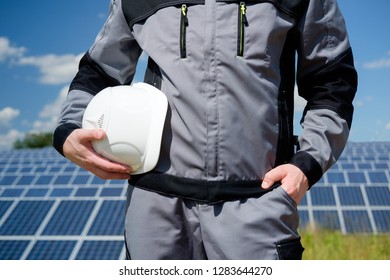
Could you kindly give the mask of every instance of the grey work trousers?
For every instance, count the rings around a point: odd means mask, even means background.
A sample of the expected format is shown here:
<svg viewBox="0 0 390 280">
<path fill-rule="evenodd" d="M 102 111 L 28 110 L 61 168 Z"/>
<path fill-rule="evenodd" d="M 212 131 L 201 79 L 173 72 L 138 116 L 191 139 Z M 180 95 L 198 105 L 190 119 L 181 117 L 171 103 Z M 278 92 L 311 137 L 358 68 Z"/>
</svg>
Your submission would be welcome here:
<svg viewBox="0 0 390 280">
<path fill-rule="evenodd" d="M 234 259 L 301 259 L 303 250 L 297 230 L 299 219 L 296 204 L 282 187 L 278 187 L 260 197 L 211 204 L 201 203 L 191 200 L 162 195 L 135 187 L 129 185 L 128 196 L 128 204 L 125 222 L 125 235 L 128 259 L 148 260 L 177 259 L 183 260 L 194 259 L 212 259 L 217 260 Z"/>
</svg>

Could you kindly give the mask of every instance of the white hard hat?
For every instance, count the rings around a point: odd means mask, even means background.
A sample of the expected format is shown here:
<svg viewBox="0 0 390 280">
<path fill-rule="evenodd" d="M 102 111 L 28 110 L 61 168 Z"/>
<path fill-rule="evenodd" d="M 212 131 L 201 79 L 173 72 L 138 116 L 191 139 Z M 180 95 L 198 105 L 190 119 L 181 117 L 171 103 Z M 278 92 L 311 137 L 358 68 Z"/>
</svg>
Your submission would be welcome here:
<svg viewBox="0 0 390 280">
<path fill-rule="evenodd" d="M 129 86 L 127 85 L 122 86 L 108 87 L 97 94 L 90 102 L 87 107 L 83 116 L 82 127 L 88 129 L 102 128 L 106 133 L 107 137 L 102 140 L 92 142 L 94 150 L 101 155 L 113 161 L 122 163 L 128 165 L 132 168 L 132 174 L 139 174 L 147 172 L 153 169 L 157 163 L 159 157 L 162 134 L 168 105 L 167 98 L 160 90 L 146 83 L 135 83 Z"/>
</svg>

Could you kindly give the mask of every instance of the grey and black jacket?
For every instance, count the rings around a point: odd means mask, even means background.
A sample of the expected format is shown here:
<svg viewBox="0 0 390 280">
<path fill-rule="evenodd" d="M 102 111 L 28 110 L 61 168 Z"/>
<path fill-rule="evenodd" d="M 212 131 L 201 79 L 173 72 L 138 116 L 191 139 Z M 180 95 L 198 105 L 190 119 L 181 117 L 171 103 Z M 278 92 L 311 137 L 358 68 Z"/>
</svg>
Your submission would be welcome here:
<svg viewBox="0 0 390 280">
<path fill-rule="evenodd" d="M 133 177 L 129 182 L 138 187 L 164 194 L 210 202 L 244 198 L 263 194 L 260 183 L 266 172 L 278 165 L 290 163 L 300 168 L 307 177 L 311 186 L 317 182 L 323 174 L 339 157 L 346 143 L 352 122 L 353 108 L 352 102 L 357 88 L 357 76 L 353 63 L 353 58 L 343 17 L 335 0 L 257 0 L 245 1 L 223 0 L 141 0 L 112 0 L 109 17 L 93 45 L 81 60 L 78 72 L 71 84 L 69 94 L 63 106 L 58 125 L 54 133 L 54 146 L 61 154 L 64 141 L 73 130 L 80 128 L 84 110 L 91 99 L 105 87 L 132 83 L 137 63 L 143 51 L 150 57 L 144 80 L 160 89 L 169 97 L 169 111 L 165 124 L 159 161 L 153 172 Z M 300 95 L 308 101 L 301 122 L 303 129 L 299 138 L 300 150 L 294 153 L 296 140 L 293 134 L 293 95 L 296 82 Z"/>
</svg>

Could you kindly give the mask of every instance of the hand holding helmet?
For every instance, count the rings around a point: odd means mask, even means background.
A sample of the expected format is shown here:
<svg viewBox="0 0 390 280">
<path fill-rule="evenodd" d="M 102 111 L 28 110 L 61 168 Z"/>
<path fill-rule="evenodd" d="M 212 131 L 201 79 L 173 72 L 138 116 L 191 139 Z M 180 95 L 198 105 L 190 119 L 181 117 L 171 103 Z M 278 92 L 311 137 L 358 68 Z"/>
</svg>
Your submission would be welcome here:
<svg viewBox="0 0 390 280">
<path fill-rule="evenodd" d="M 119 86 L 106 88 L 96 95 L 91 101 L 85 111 L 82 124 L 83 129 L 103 129 L 106 133 L 106 137 L 101 140 L 91 140 L 93 148 L 98 154 L 112 161 L 128 165 L 132 169 L 131 174 L 138 174 L 147 172 L 153 169 L 157 163 L 159 157 L 162 134 L 168 105 L 166 97 L 161 91 L 150 85 L 145 83 L 136 83 L 129 86 Z"/>
</svg>

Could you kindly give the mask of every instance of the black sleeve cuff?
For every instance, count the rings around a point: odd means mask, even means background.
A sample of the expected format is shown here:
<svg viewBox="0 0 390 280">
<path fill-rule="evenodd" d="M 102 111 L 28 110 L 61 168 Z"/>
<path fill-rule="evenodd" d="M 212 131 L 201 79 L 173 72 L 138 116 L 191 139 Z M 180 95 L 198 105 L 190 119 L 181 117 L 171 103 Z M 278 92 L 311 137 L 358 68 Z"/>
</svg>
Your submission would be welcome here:
<svg viewBox="0 0 390 280">
<path fill-rule="evenodd" d="M 301 169 L 302 172 L 304 173 L 308 180 L 309 185 L 309 189 L 316 183 L 320 180 L 323 174 L 323 171 L 321 166 L 313 156 L 308 153 L 303 151 L 298 151 L 292 158 L 290 162 L 292 164 L 296 166 Z"/>
<path fill-rule="evenodd" d="M 63 147 L 64 143 L 69 135 L 76 129 L 77 129 L 81 128 L 79 126 L 73 123 L 66 123 L 57 127 L 54 132 L 53 137 L 53 147 L 63 156 L 64 156 L 63 151 Z"/>
</svg>

